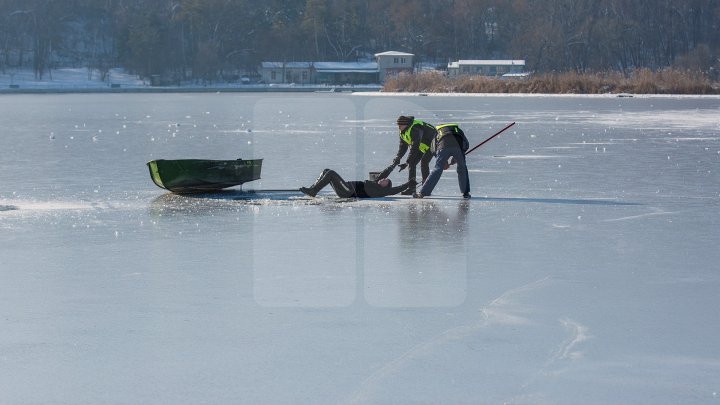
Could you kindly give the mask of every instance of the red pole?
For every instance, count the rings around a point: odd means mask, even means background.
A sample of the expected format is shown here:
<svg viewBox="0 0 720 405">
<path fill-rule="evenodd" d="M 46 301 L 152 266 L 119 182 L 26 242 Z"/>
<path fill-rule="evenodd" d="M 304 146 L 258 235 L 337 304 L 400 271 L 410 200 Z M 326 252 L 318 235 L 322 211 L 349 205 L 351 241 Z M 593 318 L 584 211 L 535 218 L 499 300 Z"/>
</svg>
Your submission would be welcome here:
<svg viewBox="0 0 720 405">
<path fill-rule="evenodd" d="M 503 132 L 514 125 L 515 125 L 515 121 L 511 123 L 493 135 L 474 147 L 466 152 L 465 151 L 465 155 L 467 155 L 473 151 L 486 143 L 502 133 Z M 449 168 L 450 164 L 446 163 L 443 170 L 447 170 Z M 456 163 L 452 162 L 453 166 Z"/>
<path fill-rule="evenodd" d="M 465 155 L 467 155 L 476 149 L 483 145 L 514 125 L 515 125 L 515 122 L 513 122 L 507 126 L 493 135 L 474 147 L 466 152 L 465 151 Z"/>
</svg>

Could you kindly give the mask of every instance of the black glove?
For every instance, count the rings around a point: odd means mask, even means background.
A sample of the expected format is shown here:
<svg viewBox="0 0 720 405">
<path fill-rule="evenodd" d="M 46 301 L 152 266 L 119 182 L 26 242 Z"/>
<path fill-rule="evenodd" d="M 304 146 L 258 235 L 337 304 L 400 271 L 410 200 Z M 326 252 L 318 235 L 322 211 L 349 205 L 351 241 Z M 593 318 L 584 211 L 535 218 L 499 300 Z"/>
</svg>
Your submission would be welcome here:
<svg viewBox="0 0 720 405">
<path fill-rule="evenodd" d="M 377 179 L 387 178 L 394 168 L 395 167 L 391 166 L 379 173 Z"/>
<path fill-rule="evenodd" d="M 406 163 L 404 163 L 399 165 L 399 172 L 402 172 L 406 167 L 407 169 L 408 164 Z"/>
</svg>

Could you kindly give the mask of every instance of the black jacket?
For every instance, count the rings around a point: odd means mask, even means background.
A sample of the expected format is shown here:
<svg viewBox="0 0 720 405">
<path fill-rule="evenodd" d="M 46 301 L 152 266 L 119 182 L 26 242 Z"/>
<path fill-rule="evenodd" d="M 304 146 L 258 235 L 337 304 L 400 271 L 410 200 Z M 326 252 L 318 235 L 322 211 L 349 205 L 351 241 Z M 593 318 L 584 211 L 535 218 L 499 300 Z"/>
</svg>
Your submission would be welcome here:
<svg viewBox="0 0 720 405">
<path fill-rule="evenodd" d="M 430 150 L 434 155 L 441 149 L 457 147 L 461 149 L 464 154 L 469 148 L 469 142 L 464 133 L 459 127 L 455 125 L 442 127 L 437 133 L 437 136 L 433 139 Z"/>
<path fill-rule="evenodd" d="M 410 151 L 407 158 L 406 163 L 410 166 L 414 166 L 421 160 L 423 153 L 419 148 L 420 144 L 423 143 L 430 146 L 437 133 L 436 129 L 432 125 L 423 122 L 423 125 L 415 125 L 410 132 L 411 142 L 413 142 L 409 145 L 401 139 L 400 143 L 409 146 Z M 396 157 L 398 160 L 403 156 L 399 153 Z"/>
<path fill-rule="evenodd" d="M 369 180 L 363 181 L 352 181 L 348 182 L 355 190 L 352 197 L 361 198 L 377 198 L 397 194 L 407 189 L 411 182 L 407 182 L 401 185 L 394 187 L 381 187 L 377 182 Z"/>
<path fill-rule="evenodd" d="M 390 174 L 399 163 L 408 150 L 410 150 L 406 162 L 409 166 L 415 166 L 421 159 L 423 155 L 419 148 L 421 142 L 429 146 L 430 147 L 437 133 L 436 128 L 424 121 L 422 125 L 415 125 L 410 132 L 411 144 L 407 143 L 400 137 L 398 151 L 390 166 L 389 166 L 380 173 L 379 178 L 384 178 L 389 176 Z"/>
</svg>

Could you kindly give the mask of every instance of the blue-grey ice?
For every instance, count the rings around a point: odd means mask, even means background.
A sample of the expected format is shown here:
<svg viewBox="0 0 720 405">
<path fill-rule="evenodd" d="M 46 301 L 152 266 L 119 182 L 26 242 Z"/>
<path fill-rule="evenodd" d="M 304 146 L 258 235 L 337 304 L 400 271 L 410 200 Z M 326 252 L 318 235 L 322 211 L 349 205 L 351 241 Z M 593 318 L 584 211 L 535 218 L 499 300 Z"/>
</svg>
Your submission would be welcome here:
<svg viewBox="0 0 720 405">
<path fill-rule="evenodd" d="M 407 403 L 496 404 L 718 403 L 720 361 L 720 155 L 720 97 L 447 96 L 241 93 L 233 94 L 0 95 L 0 404 L 403 404 Z M 473 146 L 512 121 L 518 124 L 468 156 L 473 199 L 461 200 L 454 171 L 445 172 L 430 199 L 416 200 L 400 196 L 365 200 L 338 200 L 329 188 L 314 199 L 289 190 L 310 184 L 327 167 L 354 181 L 389 165 L 398 144 L 395 117 L 410 114 L 434 124 L 459 123 Z M 262 179 L 225 192 L 196 196 L 172 195 L 152 184 L 145 162 L 177 158 L 264 158 Z M 406 180 L 405 171 L 391 175 L 395 183 Z"/>
</svg>

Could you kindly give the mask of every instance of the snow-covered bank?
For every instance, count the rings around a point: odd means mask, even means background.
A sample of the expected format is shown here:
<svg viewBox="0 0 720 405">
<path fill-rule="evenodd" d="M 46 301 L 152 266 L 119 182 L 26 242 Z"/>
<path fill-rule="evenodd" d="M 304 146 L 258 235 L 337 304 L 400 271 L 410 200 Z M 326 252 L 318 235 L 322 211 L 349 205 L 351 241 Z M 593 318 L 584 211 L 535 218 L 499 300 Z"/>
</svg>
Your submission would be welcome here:
<svg viewBox="0 0 720 405">
<path fill-rule="evenodd" d="M 29 69 L 7 69 L 4 71 L 0 71 L 0 88 L 7 89 L 11 87 L 21 89 L 67 89 L 71 88 L 90 89 L 101 89 L 112 88 L 113 86 L 130 87 L 147 87 L 148 83 L 144 82 L 135 75 L 130 74 L 121 69 L 111 69 L 105 81 L 101 80 L 99 72 L 95 71 L 90 71 L 86 68 L 63 68 L 61 69 L 54 69 L 49 72 L 44 74 L 42 79 L 36 78 L 34 72 Z"/>
<path fill-rule="evenodd" d="M 382 85 L 350 85 L 340 86 L 284 84 L 254 84 L 226 83 L 194 84 L 190 83 L 174 86 L 155 86 L 122 69 L 111 69 L 105 81 L 101 80 L 100 74 L 96 71 L 89 72 L 87 68 L 60 68 L 45 74 L 42 80 L 38 80 L 31 69 L 0 71 L 0 94 L 57 93 L 137 93 L 217 92 L 351 92 L 356 95 L 363 95 L 397 97 L 419 96 L 438 97 L 527 97 L 542 98 L 546 97 L 573 98 L 668 98 L 676 99 L 689 98 L 720 99 L 720 95 L 652 94 L 566 94 L 530 93 L 442 93 L 420 92 L 382 92 Z"/>
<path fill-rule="evenodd" d="M 101 79 L 100 74 L 96 71 L 90 71 L 86 68 L 63 68 L 54 70 L 45 74 L 41 80 L 36 78 L 33 71 L 28 69 L 20 70 L 8 69 L 4 72 L 0 72 L 0 94 L 55 93 L 99 93 L 110 92 L 117 93 L 140 92 L 162 93 L 181 92 L 332 92 L 353 92 L 358 91 L 375 93 L 381 89 L 380 85 L 350 85 L 338 86 L 316 85 L 278 84 L 249 84 L 220 82 L 205 84 L 198 84 L 188 83 L 175 86 L 152 86 L 151 83 L 121 69 L 112 69 L 105 80 Z"/>
</svg>

